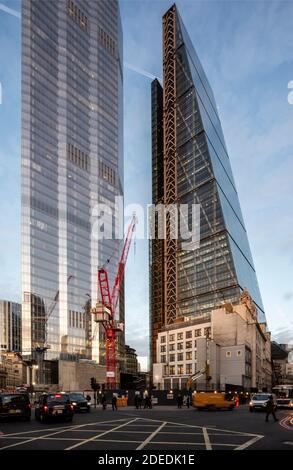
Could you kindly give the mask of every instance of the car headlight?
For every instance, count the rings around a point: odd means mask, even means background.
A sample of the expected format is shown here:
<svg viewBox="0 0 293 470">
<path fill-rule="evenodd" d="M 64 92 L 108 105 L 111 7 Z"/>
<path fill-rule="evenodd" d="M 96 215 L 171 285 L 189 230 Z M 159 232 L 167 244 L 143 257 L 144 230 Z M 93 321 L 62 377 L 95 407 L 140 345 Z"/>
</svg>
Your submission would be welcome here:
<svg viewBox="0 0 293 470">
<path fill-rule="evenodd" d="M 290 403 L 290 407 L 293 407 L 293 400 L 291 400 Z"/>
<path fill-rule="evenodd" d="M 72 402 L 72 403 L 75 407 L 77 404 L 76 402 Z"/>
<path fill-rule="evenodd" d="M 249 405 L 252 406 L 253 404 L 252 400 L 251 402 L 250 400 Z"/>
</svg>

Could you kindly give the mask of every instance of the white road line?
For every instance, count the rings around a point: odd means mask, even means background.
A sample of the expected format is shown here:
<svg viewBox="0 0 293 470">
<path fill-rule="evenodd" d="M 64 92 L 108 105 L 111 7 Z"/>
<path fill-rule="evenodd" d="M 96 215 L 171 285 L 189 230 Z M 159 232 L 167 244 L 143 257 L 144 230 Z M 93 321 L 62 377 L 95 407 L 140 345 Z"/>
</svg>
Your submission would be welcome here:
<svg viewBox="0 0 293 470">
<path fill-rule="evenodd" d="M 164 441 L 154 441 L 149 444 L 154 445 L 158 445 L 156 444 L 165 445 L 183 445 L 194 446 L 196 445 L 205 446 L 205 443 L 201 442 L 182 442 Z M 213 443 L 213 446 L 220 446 L 231 447 L 235 447 L 235 445 L 234 444 L 220 443 Z"/>
<path fill-rule="evenodd" d="M 256 442 L 264 437 L 265 436 L 260 435 L 258 435 L 256 436 L 245 443 L 235 448 L 235 450 L 243 450 L 252 445 Z"/>
<path fill-rule="evenodd" d="M 114 428 L 106 431 L 98 435 L 96 435 L 92 437 L 74 445 L 67 448 L 64 450 L 71 450 L 94 440 L 107 434 L 113 432 L 111 431 L 116 430 L 122 427 L 128 425 L 126 424 L 131 423 L 137 420 L 139 418 L 135 418 L 128 422 L 121 424 L 121 425 Z"/>
<path fill-rule="evenodd" d="M 38 440 L 44 440 L 45 438 L 53 436 L 64 432 L 64 429 L 60 430 L 59 430 L 53 433 L 45 434 L 47 435 L 32 438 L 13 444 L 1 447 L 0 446 L 0 451 L 1 451 L 8 448 L 15 447 L 21 445 Z"/>
<path fill-rule="evenodd" d="M 203 430 L 203 434 L 206 447 L 206 450 L 212 450 L 212 448 L 209 436 L 207 430 L 206 426 L 201 429 Z"/>
<path fill-rule="evenodd" d="M 237 435 L 259 437 L 263 437 L 265 436 L 261 436 L 251 433 L 243 432 L 217 428 L 216 431 L 220 431 L 229 433 Z M 167 421 L 167 427 L 168 425 L 169 424 L 173 424 L 177 426 L 184 426 L 188 428 L 193 428 L 202 429 L 203 426 L 186 424 Z M 149 418 L 140 418 L 148 421 L 161 422 L 163 421 L 161 420 L 156 420 Z M 207 430 L 208 429 L 215 430 L 213 427 L 205 426 Z"/>
<path fill-rule="evenodd" d="M 88 423 L 86 424 L 71 426 L 69 426 L 60 430 L 60 428 L 55 432 L 36 437 L 31 438 L 17 443 L 6 446 L 4 446 L 0 447 L 0 451 L 1 451 L 8 448 L 15 447 L 21 445 L 38 440 L 43 440 L 48 437 L 63 433 L 67 431 L 71 431 L 74 429 L 76 429 L 84 427 L 88 425 Z M 5 436 L 6 435 L 2 436 L 2 440 L 4 438 L 5 440 Z M 118 420 L 112 420 L 115 422 Z M 38 431 L 42 431 L 41 429 Z M 6 436 L 9 437 L 9 435 Z M 1 438 L 0 441 L 1 443 Z"/>
<path fill-rule="evenodd" d="M 293 441 L 287 441 L 283 442 L 283 444 L 292 445 L 293 447 Z"/>
<path fill-rule="evenodd" d="M 136 450 L 140 450 L 144 448 L 160 431 L 167 423 L 168 422 L 163 422 L 153 433 L 148 436 L 148 438 L 139 445 Z"/>
<path fill-rule="evenodd" d="M 59 427 L 58 430 L 62 430 L 62 428 L 65 432 L 67 430 L 74 431 L 76 427 L 77 428 L 88 426 L 98 425 L 103 425 L 107 424 L 112 425 L 113 422 L 121 421 L 125 421 L 129 418 L 125 418 L 121 419 L 109 420 L 100 422 L 88 423 L 81 425 L 73 425 L 69 426 Z M 36 430 L 27 431 L 15 433 L 4 434 L 0 437 L 6 438 L 5 437 L 22 435 L 35 433 L 56 430 L 56 428 L 52 427 L 50 428 L 40 428 Z M 0 441 L 1 443 L 1 438 Z"/>
</svg>

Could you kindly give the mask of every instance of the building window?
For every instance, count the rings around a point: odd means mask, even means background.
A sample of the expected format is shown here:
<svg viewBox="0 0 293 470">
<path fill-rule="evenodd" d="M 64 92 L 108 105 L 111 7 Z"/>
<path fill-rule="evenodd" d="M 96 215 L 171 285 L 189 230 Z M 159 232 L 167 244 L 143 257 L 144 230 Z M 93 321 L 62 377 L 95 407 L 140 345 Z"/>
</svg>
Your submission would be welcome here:
<svg viewBox="0 0 293 470">
<path fill-rule="evenodd" d="M 175 354 L 170 354 L 169 359 L 170 362 L 174 362 L 175 360 Z"/>
<path fill-rule="evenodd" d="M 161 355 L 161 363 L 166 363 L 166 355 Z"/>
<path fill-rule="evenodd" d="M 191 349 L 192 347 L 192 341 L 187 341 L 186 344 L 186 349 Z"/>
<path fill-rule="evenodd" d="M 191 338 L 192 338 L 192 331 L 186 331 L 186 339 Z"/>
<path fill-rule="evenodd" d="M 231 357 L 231 351 L 226 351 L 226 357 Z"/>
<path fill-rule="evenodd" d="M 84 14 L 72 0 L 68 0 L 67 5 L 67 11 L 69 16 L 78 24 L 80 28 L 86 30 L 84 31 L 88 31 L 89 23 L 87 16 Z"/>
<path fill-rule="evenodd" d="M 175 351 L 175 344 L 171 344 L 170 346 L 169 344 L 169 350 L 171 351 Z"/>
<path fill-rule="evenodd" d="M 211 333 L 211 329 L 210 327 L 206 327 L 205 329 L 204 327 L 204 336 L 206 337 L 210 337 Z"/>
<path fill-rule="evenodd" d="M 170 375 L 175 375 L 175 367 L 176 366 L 172 365 L 169 367 L 170 373 Z"/>
<path fill-rule="evenodd" d="M 161 343 L 165 343 L 166 341 L 166 336 L 161 336 Z"/>
<path fill-rule="evenodd" d="M 166 351 L 166 345 L 162 345 L 164 346 L 161 346 L 161 353 L 167 352 Z"/>
<path fill-rule="evenodd" d="M 242 351 L 240 350 L 237 351 L 237 355 L 239 358 L 242 354 Z"/>
<path fill-rule="evenodd" d="M 170 342 L 175 341 L 175 336 L 176 335 L 172 334 L 169 336 L 169 340 Z"/>
<path fill-rule="evenodd" d="M 200 337 L 202 333 L 202 330 L 201 329 L 198 329 L 194 330 L 194 336 L 196 337 Z"/>
<path fill-rule="evenodd" d="M 114 186 L 116 185 L 116 171 L 111 168 L 103 162 L 100 161 L 99 164 L 99 175 L 102 179 L 111 184 Z"/>
<path fill-rule="evenodd" d="M 197 341 L 195 339 L 194 344 L 195 349 L 197 346 Z"/>
<path fill-rule="evenodd" d="M 192 364 L 187 364 L 186 367 L 186 374 L 190 374 L 188 375 L 192 374 Z"/>
<path fill-rule="evenodd" d="M 182 340 L 183 338 L 183 333 L 178 333 L 177 336 L 177 340 Z"/>
<path fill-rule="evenodd" d="M 76 165 L 81 169 L 87 171 L 89 171 L 90 165 L 90 161 L 89 156 L 74 145 L 68 142 L 67 147 L 67 159 Z"/>
<path fill-rule="evenodd" d="M 108 33 L 107 33 L 100 27 L 99 26 L 98 37 L 99 41 L 112 56 L 115 56 L 116 54 L 116 42 L 110 37 Z"/>
<path fill-rule="evenodd" d="M 177 356 L 177 361 L 183 361 L 183 353 L 178 353 Z"/>
<path fill-rule="evenodd" d="M 183 343 L 177 343 L 177 350 L 182 350 L 183 348 Z"/>
<path fill-rule="evenodd" d="M 186 352 L 186 360 L 192 360 L 192 352 L 190 351 L 188 352 Z"/>
<path fill-rule="evenodd" d="M 177 371 L 178 375 L 182 375 L 184 372 L 184 370 L 183 365 L 178 365 L 177 367 Z"/>
</svg>

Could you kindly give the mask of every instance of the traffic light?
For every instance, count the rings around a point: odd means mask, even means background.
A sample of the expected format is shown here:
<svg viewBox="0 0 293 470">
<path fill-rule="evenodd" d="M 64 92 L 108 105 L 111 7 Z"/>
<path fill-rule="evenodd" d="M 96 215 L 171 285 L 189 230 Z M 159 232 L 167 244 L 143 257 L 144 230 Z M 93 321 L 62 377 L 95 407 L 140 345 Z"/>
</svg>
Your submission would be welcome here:
<svg viewBox="0 0 293 470">
<path fill-rule="evenodd" d="M 92 376 L 90 381 L 92 390 L 94 390 L 95 392 L 96 388 L 96 379 L 93 377 Z"/>
</svg>

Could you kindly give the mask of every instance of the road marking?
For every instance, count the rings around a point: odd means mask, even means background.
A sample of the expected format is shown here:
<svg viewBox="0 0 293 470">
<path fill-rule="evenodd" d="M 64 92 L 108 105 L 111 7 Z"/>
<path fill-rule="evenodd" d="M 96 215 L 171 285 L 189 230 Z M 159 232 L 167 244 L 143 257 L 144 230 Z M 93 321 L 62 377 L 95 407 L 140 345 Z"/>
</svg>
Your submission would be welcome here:
<svg viewBox="0 0 293 470">
<path fill-rule="evenodd" d="M 153 433 L 148 436 L 148 438 L 139 445 L 136 450 L 140 450 L 144 448 L 160 431 L 167 423 L 168 422 L 163 422 Z"/>
<path fill-rule="evenodd" d="M 71 450 L 94 440 L 107 434 L 122 427 L 127 425 L 128 423 L 128 422 L 126 422 L 112 429 L 106 431 L 101 434 L 97 435 L 94 436 L 81 442 L 67 448 L 64 450 Z M 136 418 L 130 421 L 129 422 L 130 423 L 135 421 L 139 418 Z"/>
<path fill-rule="evenodd" d="M 290 415 L 286 415 L 279 423 L 282 427 L 289 430 L 293 430 L 293 419 Z"/>
<path fill-rule="evenodd" d="M 69 426 L 65 428 L 59 429 L 58 431 L 40 436 L 31 438 L 24 441 L 6 446 L 0 447 L 0 451 L 11 447 L 15 447 L 24 444 L 38 440 L 41 440 L 46 438 L 52 436 L 63 433 L 66 431 L 69 431 L 87 426 L 89 424 L 83 424 L 81 425 Z M 2 440 L 4 437 L 4 440 L 6 436 L 2 436 Z M 43 431 L 40 428 L 39 432 Z M 116 422 L 118 420 L 112 420 Z M 7 435 L 8 438 L 10 436 L 8 435 Z M 98 423 L 93 423 L 96 424 Z"/>
<path fill-rule="evenodd" d="M 159 444 L 164 445 L 183 445 L 194 446 L 196 445 L 205 446 L 206 444 L 202 442 L 186 442 L 160 441 L 154 441 L 156 442 L 151 442 L 151 445 L 155 445 Z M 213 443 L 213 446 L 220 446 L 231 447 L 235 447 L 235 445 L 234 444 L 230 444 L 224 443 L 226 444 L 220 443 Z"/>
<path fill-rule="evenodd" d="M 207 430 L 206 426 L 201 429 L 203 430 L 203 434 L 206 447 L 206 450 L 212 450 L 212 448 L 209 436 Z"/>
<path fill-rule="evenodd" d="M 107 425 L 105 424 L 112 425 L 113 421 L 114 423 L 127 420 L 129 418 L 125 418 L 121 419 L 109 420 L 100 422 L 88 423 L 81 425 L 73 425 L 69 426 L 59 427 L 58 430 L 62 430 L 67 431 L 65 430 L 74 431 L 76 427 L 77 428 L 81 427 L 97 425 Z M 56 430 L 56 428 L 53 427 L 49 428 L 40 428 L 36 430 L 26 431 L 15 433 L 4 434 L 2 437 L 6 437 L 13 436 L 28 434 L 41 432 L 50 431 Z"/>
<path fill-rule="evenodd" d="M 293 441 L 285 441 L 284 444 L 291 445 L 293 446 Z"/>
<path fill-rule="evenodd" d="M 257 436 L 256 436 L 245 443 L 235 448 L 235 450 L 243 450 L 252 445 L 256 442 L 264 437 L 264 436 L 259 435 Z"/>
<path fill-rule="evenodd" d="M 251 433 L 230 430 L 224 429 L 219 428 L 215 429 L 212 427 L 206 426 L 206 429 L 209 429 L 218 431 L 225 432 L 237 435 L 248 436 L 254 436 L 252 437 L 258 436 L 258 435 Z M 169 424 L 173 424 L 177 426 L 184 426 L 189 428 L 193 428 L 202 429 L 203 426 L 180 423 L 172 422 L 168 421 L 167 423 L 167 427 Z M 149 418 L 139 418 L 142 420 L 158 422 L 162 422 L 162 420 L 157 420 Z M 263 437 L 265 436 L 260 436 Z"/>
</svg>

